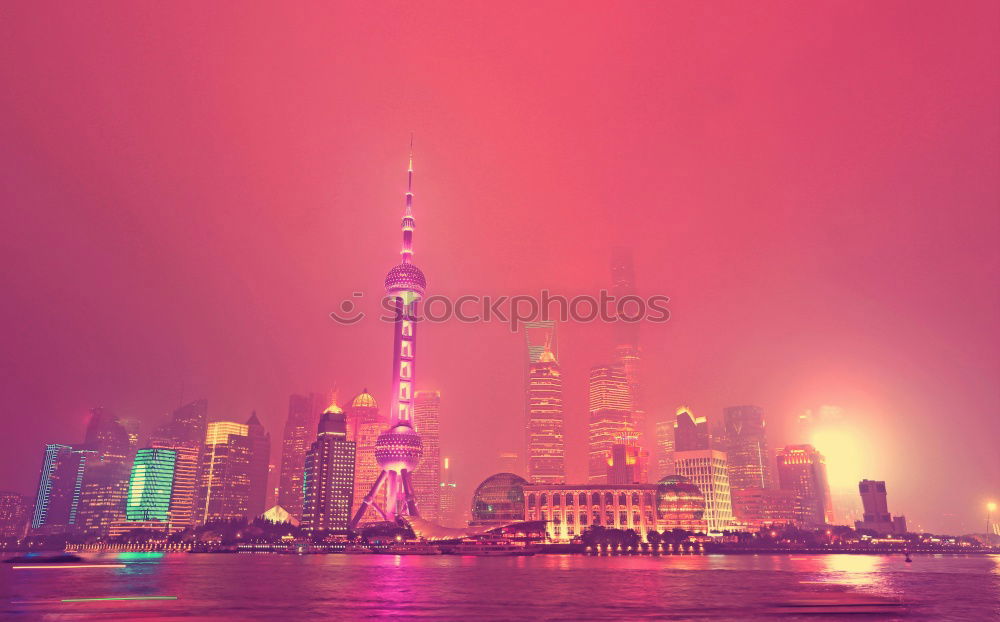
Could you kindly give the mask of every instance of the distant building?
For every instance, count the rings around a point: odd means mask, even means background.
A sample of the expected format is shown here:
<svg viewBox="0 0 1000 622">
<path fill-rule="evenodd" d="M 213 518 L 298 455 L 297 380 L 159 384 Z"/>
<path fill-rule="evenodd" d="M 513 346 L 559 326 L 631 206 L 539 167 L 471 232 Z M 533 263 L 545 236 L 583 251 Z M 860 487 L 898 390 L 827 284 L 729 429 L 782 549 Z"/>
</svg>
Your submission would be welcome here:
<svg viewBox="0 0 1000 622">
<path fill-rule="evenodd" d="M 689 479 L 705 496 L 705 517 L 709 531 L 718 532 L 728 529 L 733 522 L 732 503 L 728 476 L 727 459 L 725 452 L 712 449 L 703 449 L 699 450 L 675 451 L 675 465 L 676 473 Z"/>
<path fill-rule="evenodd" d="M 306 454 L 304 469 L 304 504 L 301 524 L 305 530 L 346 533 L 350 522 L 355 483 L 355 443 L 347 438 L 346 417 L 341 409 L 331 406 L 322 414 L 318 427 L 318 435 Z"/>
<path fill-rule="evenodd" d="M 687 406 L 682 406 L 677 409 L 674 424 L 674 452 L 707 450 L 711 448 L 710 439 L 709 424 L 704 416 L 696 417 Z"/>
<path fill-rule="evenodd" d="M 201 399 L 182 406 L 172 413 L 170 421 L 154 431 L 153 437 L 163 439 L 168 438 L 172 439 L 192 441 L 203 443 L 206 435 L 207 425 L 207 400 Z"/>
<path fill-rule="evenodd" d="M 0 491 L 0 538 L 22 538 L 26 533 L 29 522 L 30 510 L 30 500 L 20 493 Z"/>
<path fill-rule="evenodd" d="M 727 455 L 731 489 L 736 490 L 755 488 L 772 488 L 771 470 L 771 457 L 767 442 L 766 425 L 763 409 L 757 406 L 745 405 L 725 408 L 723 412 L 725 428 L 725 448 Z"/>
<path fill-rule="evenodd" d="M 76 449 L 68 445 L 48 444 L 45 450 L 37 494 L 33 511 L 31 527 L 34 532 L 56 534 L 77 531 L 77 517 L 84 478 L 88 462 L 96 459 L 96 451 Z"/>
<path fill-rule="evenodd" d="M 672 416 L 662 416 L 656 423 L 656 452 L 658 476 L 661 478 L 675 474 L 674 465 L 674 428 L 675 418 Z"/>
<path fill-rule="evenodd" d="M 798 494 L 802 501 L 802 515 L 799 520 L 804 526 L 812 528 L 820 527 L 833 522 L 833 513 L 824 457 L 811 444 L 787 446 L 777 451 L 777 470 L 780 488 L 793 491 Z"/>
<path fill-rule="evenodd" d="M 125 519 L 130 522 L 154 521 L 163 523 L 166 529 L 170 519 L 170 508 L 177 454 L 173 449 L 155 448 L 145 448 L 137 451 L 132 467 L 125 510 Z"/>
<path fill-rule="evenodd" d="M 539 361 L 542 353 L 548 348 L 558 360 L 558 344 L 555 321 L 547 320 L 542 321 L 526 322 L 523 326 L 525 338 L 528 365 Z"/>
<path fill-rule="evenodd" d="M 521 471 L 522 467 L 520 454 L 514 452 L 501 452 L 498 457 L 498 463 L 500 468 L 500 472 L 509 472 L 516 473 Z"/>
<path fill-rule="evenodd" d="M 247 422 L 248 430 L 247 439 L 251 443 L 248 469 L 250 478 L 247 511 L 248 519 L 264 512 L 266 508 L 267 487 L 271 445 L 271 438 L 257 417 L 254 411 Z"/>
<path fill-rule="evenodd" d="M 641 377 L 641 349 L 639 341 L 640 324 L 637 315 L 639 311 L 635 302 L 628 302 L 637 299 L 637 293 L 634 266 L 631 248 L 617 247 L 612 250 L 610 266 L 612 285 L 612 293 L 616 301 L 616 320 L 614 324 L 615 354 L 615 364 L 623 371 L 629 394 L 630 408 L 629 423 L 632 431 L 636 433 L 640 442 L 645 432 L 645 413 Z M 621 310 L 621 316 L 617 315 L 617 310 Z"/>
<path fill-rule="evenodd" d="M 440 519 L 441 475 L 440 425 L 439 413 L 440 409 L 440 392 L 436 390 L 416 391 L 414 398 L 414 427 L 419 433 L 423 443 L 423 454 L 419 464 L 412 476 L 416 497 L 419 501 L 419 509 L 421 517 L 435 523 Z"/>
<path fill-rule="evenodd" d="M 439 522 L 443 525 L 452 525 L 457 523 L 461 520 L 456 516 L 457 504 L 457 486 L 452 476 L 450 466 L 450 459 L 446 456 L 443 460 L 444 469 L 443 467 L 442 480 L 440 484 L 440 505 Z"/>
<path fill-rule="evenodd" d="M 174 451 L 175 456 L 169 513 L 169 530 L 182 530 L 195 525 L 198 519 L 196 513 L 199 485 L 199 472 L 202 447 L 202 443 L 190 440 L 155 439 L 150 440 L 149 448 Z"/>
<path fill-rule="evenodd" d="M 801 500 L 797 494 L 791 490 L 756 488 L 744 488 L 731 490 L 734 516 L 737 522 L 752 529 L 757 529 L 769 527 L 773 525 L 792 525 L 799 526 L 803 513 Z"/>
<path fill-rule="evenodd" d="M 355 487 L 352 514 L 358 510 L 371 485 L 377 478 L 382 470 L 375 457 L 375 446 L 380 433 L 387 427 L 387 421 L 380 413 L 378 405 L 373 395 L 366 388 L 354 398 L 346 410 L 348 433 L 348 439 L 356 443 L 355 472 Z M 378 490 L 375 501 L 380 506 L 384 506 L 385 488 Z M 374 510 L 369 509 L 365 516 L 371 520 L 382 520 Z"/>
<path fill-rule="evenodd" d="M 589 414 L 588 479 L 591 483 L 604 483 L 607 479 L 607 463 L 612 446 L 620 435 L 629 431 L 631 411 L 630 391 L 623 369 L 615 366 L 598 366 L 591 369 L 589 381 Z"/>
<path fill-rule="evenodd" d="M 324 406 L 320 402 L 320 398 L 317 394 L 301 395 L 292 394 L 289 399 L 289 407 L 287 419 L 283 430 L 282 445 L 278 490 L 278 504 L 292 515 L 301 518 L 303 507 L 303 485 L 302 480 L 306 453 L 313 441 L 320 413 Z"/>
<path fill-rule="evenodd" d="M 615 485 L 645 483 L 645 471 L 644 464 L 647 458 L 638 444 L 638 436 L 632 432 L 620 435 L 611 449 L 607 469 L 607 483 Z"/>
<path fill-rule="evenodd" d="M 266 484 L 267 455 L 254 457 L 254 451 L 263 446 L 265 436 L 253 415 L 247 424 L 224 421 L 208 423 L 200 471 L 198 506 L 196 514 L 199 522 L 248 518 L 262 512 L 251 512 L 251 507 L 257 507 L 263 503 Z M 251 428 L 256 430 L 255 436 L 250 435 Z M 259 495 L 260 499 L 252 498 L 254 494 Z"/>
<path fill-rule="evenodd" d="M 549 344 L 546 344 L 537 361 L 529 364 L 527 393 L 528 407 L 527 432 L 528 438 L 528 479 L 535 483 L 560 483 L 565 481 L 565 451 L 562 383 L 562 373 L 558 362 Z"/>
<path fill-rule="evenodd" d="M 82 448 L 96 452 L 88 462 L 81 486 L 79 504 L 76 521 L 77 531 L 90 536 L 103 536 L 108 534 L 114 522 L 124 517 L 126 495 L 133 451 L 132 439 L 127 430 L 114 415 L 104 408 L 93 408 Z"/>
<path fill-rule="evenodd" d="M 857 530 L 863 529 L 873 531 L 880 535 L 901 534 L 906 533 L 906 527 L 905 516 L 892 516 L 888 510 L 886 486 L 884 481 L 875 481 L 864 479 L 859 484 L 859 490 L 864 510 L 863 520 L 854 522 Z"/>
</svg>

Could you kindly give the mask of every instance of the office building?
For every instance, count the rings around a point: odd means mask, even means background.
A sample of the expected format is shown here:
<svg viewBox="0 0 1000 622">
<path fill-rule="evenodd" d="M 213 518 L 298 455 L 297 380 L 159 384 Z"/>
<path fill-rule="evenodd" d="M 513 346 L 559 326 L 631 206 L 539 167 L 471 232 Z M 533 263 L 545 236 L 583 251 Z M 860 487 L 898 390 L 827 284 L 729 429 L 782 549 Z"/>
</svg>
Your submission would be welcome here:
<svg viewBox="0 0 1000 622">
<path fill-rule="evenodd" d="M 305 456 L 303 483 L 304 491 L 304 501 L 301 525 L 305 530 L 339 533 L 346 533 L 350 521 L 354 490 L 355 444 L 347 438 L 347 427 L 345 413 L 339 408 L 331 407 L 322 414 L 318 427 L 318 435 Z"/>
<path fill-rule="evenodd" d="M 366 387 L 361 393 L 355 396 L 346 410 L 348 433 L 348 439 L 354 442 L 356 447 L 355 468 L 355 487 L 353 501 L 352 516 L 360 509 L 362 502 L 372 483 L 382 471 L 375 455 L 377 439 L 386 426 L 388 420 L 380 414 L 379 405 Z M 361 520 L 377 521 L 382 519 L 374 509 L 368 508 Z M 385 490 L 376 492 L 375 501 L 381 505 L 385 501 Z"/>
<path fill-rule="evenodd" d="M 588 451 L 588 480 L 592 483 L 604 483 L 607 479 L 607 465 L 611 449 L 618 437 L 629 431 L 631 407 L 629 388 L 623 370 L 614 366 L 596 366 L 590 371 L 588 403 L 590 413 Z"/>
<path fill-rule="evenodd" d="M 457 509 L 457 485 L 452 476 L 451 470 L 450 459 L 446 456 L 443 460 L 442 480 L 440 486 L 440 518 L 439 522 L 443 525 L 448 526 L 459 524 L 460 520 L 456 513 Z"/>
<path fill-rule="evenodd" d="M 26 533 L 29 522 L 30 510 L 30 500 L 22 494 L 8 491 L 0 491 L 0 539 L 22 538 Z"/>
<path fill-rule="evenodd" d="M 674 451 L 676 474 L 685 477 L 703 493 L 705 500 L 705 518 L 709 531 L 720 532 L 729 528 L 733 522 L 732 504 L 728 474 L 726 452 L 711 449 Z"/>
<path fill-rule="evenodd" d="M 31 527 L 34 532 L 51 534 L 70 533 L 78 530 L 77 517 L 85 473 L 89 462 L 96 459 L 96 451 L 75 448 L 71 446 L 58 444 L 48 444 L 45 449 L 38 488 L 34 504 Z"/>
<path fill-rule="evenodd" d="M 743 488 L 731 490 L 734 517 L 737 523 L 749 529 L 755 530 L 776 525 L 789 525 L 800 526 L 800 520 L 803 514 L 801 498 L 792 490 L 756 488 Z"/>
<path fill-rule="evenodd" d="M 859 491 L 864 509 L 863 520 L 854 522 L 856 529 L 871 531 L 883 536 L 893 534 L 901 534 L 906 533 L 906 527 L 905 516 L 892 516 L 888 510 L 886 486 L 884 481 L 875 481 L 864 479 L 859 484 Z"/>
<path fill-rule="evenodd" d="M 137 451 L 132 467 L 125 510 L 125 519 L 130 522 L 154 521 L 166 524 L 170 518 L 170 506 L 177 454 L 174 450 L 161 448 L 145 448 Z"/>
<path fill-rule="evenodd" d="M 529 364 L 528 379 L 528 417 L 527 422 L 528 444 L 528 477 L 532 483 L 561 483 L 565 481 L 565 452 L 562 386 L 562 372 L 549 344 L 546 344 L 537 361 Z"/>
<path fill-rule="evenodd" d="M 767 443 L 766 426 L 763 409 L 757 406 L 745 405 L 725 408 L 723 414 L 725 429 L 725 446 L 729 468 L 730 484 L 733 490 L 756 488 L 771 488 L 771 458 Z"/>
<path fill-rule="evenodd" d="M 802 507 L 801 524 L 809 528 L 817 528 L 833 522 L 833 512 L 824 458 L 812 445 L 789 445 L 777 451 L 777 470 L 780 489 L 794 491 L 801 499 Z"/>
<path fill-rule="evenodd" d="M 440 520 L 441 472 L 440 423 L 439 415 L 441 399 L 439 391 L 435 390 L 416 391 L 414 399 L 414 427 L 420 434 L 423 444 L 423 457 L 418 468 L 413 472 L 413 481 L 415 494 L 420 501 L 420 509 L 421 517 L 434 523 Z"/>
<path fill-rule="evenodd" d="M 282 449 L 278 489 L 278 504 L 296 518 L 301 518 L 303 506 L 303 479 L 305 456 L 314 438 L 320 412 L 322 408 L 319 395 L 314 394 L 307 395 L 291 395 L 289 399 L 289 408 L 282 438 Z"/>
</svg>

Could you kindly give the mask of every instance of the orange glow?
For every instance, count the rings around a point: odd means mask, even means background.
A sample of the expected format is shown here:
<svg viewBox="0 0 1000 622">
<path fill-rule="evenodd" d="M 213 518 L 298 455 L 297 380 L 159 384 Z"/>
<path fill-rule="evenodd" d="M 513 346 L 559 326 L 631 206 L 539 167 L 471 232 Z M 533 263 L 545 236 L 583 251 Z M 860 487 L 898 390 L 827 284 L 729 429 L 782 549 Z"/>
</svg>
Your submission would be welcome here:
<svg viewBox="0 0 1000 622">
<path fill-rule="evenodd" d="M 824 456 L 827 469 L 827 477 L 832 490 L 852 490 L 857 486 L 870 463 L 869 457 L 872 453 L 865 437 L 856 433 L 839 423 L 832 423 L 814 431 L 810 443 Z"/>
</svg>

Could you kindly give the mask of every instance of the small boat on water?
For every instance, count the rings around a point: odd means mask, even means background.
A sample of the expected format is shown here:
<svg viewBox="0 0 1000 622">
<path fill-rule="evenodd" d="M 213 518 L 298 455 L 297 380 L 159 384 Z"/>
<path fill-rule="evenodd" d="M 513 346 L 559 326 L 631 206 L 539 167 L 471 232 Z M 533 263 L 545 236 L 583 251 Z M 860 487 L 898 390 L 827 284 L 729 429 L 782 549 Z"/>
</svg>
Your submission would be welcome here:
<svg viewBox="0 0 1000 622">
<path fill-rule="evenodd" d="M 77 563 L 83 561 L 83 558 L 77 555 L 71 554 L 43 555 L 39 554 L 27 554 L 6 559 L 3 563 L 30 564 L 48 564 L 71 563 Z"/>
<path fill-rule="evenodd" d="M 442 551 L 446 554 L 469 556 L 530 556 L 536 553 L 537 549 L 503 539 L 467 539 L 458 543 L 442 547 Z"/>
<path fill-rule="evenodd" d="M 344 548 L 343 553 L 348 554 L 369 554 L 373 553 L 372 549 L 366 546 L 358 544 L 349 544 Z"/>
</svg>

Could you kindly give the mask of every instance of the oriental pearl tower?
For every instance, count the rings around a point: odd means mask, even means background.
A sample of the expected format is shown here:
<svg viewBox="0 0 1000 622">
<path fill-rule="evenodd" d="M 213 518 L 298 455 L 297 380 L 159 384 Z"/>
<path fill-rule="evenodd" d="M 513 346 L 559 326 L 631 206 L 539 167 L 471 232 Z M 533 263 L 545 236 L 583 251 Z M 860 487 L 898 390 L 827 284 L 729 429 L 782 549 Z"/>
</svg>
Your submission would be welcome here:
<svg viewBox="0 0 1000 622">
<path fill-rule="evenodd" d="M 421 438 L 413 426 L 413 406 L 416 354 L 417 305 L 425 290 L 426 282 L 424 274 L 413 262 L 413 235 L 415 224 L 412 212 L 413 163 L 411 138 L 407 191 L 405 195 L 405 209 L 401 224 L 402 234 L 401 262 L 389 270 L 385 280 L 386 293 L 395 310 L 393 360 L 393 396 L 388 429 L 379 435 L 374 450 L 376 460 L 382 469 L 351 521 L 350 528 L 355 528 L 370 506 L 386 521 L 394 521 L 400 515 L 419 516 L 411 478 L 412 471 L 418 466 L 423 450 Z M 382 486 L 386 487 L 385 507 L 380 507 L 374 500 Z"/>
</svg>

